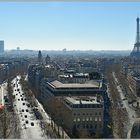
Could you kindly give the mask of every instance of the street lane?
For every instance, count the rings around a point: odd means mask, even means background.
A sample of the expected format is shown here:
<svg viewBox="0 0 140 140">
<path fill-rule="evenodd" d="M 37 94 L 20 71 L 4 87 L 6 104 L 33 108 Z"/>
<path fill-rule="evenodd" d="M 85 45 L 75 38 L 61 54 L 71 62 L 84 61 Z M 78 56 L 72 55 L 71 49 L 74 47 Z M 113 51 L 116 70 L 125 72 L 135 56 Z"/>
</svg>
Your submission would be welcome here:
<svg viewBox="0 0 140 140">
<path fill-rule="evenodd" d="M 37 120 L 33 112 L 32 113 L 32 108 L 27 106 L 27 104 L 29 104 L 26 100 L 26 98 L 23 92 L 20 84 L 19 83 L 20 78 L 18 75 L 17 78 L 15 78 L 12 82 L 12 83 L 14 86 L 13 90 L 14 90 L 13 94 L 15 97 L 14 106 L 15 110 L 18 115 L 20 120 L 21 132 L 21 138 L 26 139 L 42 139 L 49 138 L 48 136 L 44 135 L 43 134 L 40 127 L 39 122 L 40 124 L 40 120 Z"/>
</svg>

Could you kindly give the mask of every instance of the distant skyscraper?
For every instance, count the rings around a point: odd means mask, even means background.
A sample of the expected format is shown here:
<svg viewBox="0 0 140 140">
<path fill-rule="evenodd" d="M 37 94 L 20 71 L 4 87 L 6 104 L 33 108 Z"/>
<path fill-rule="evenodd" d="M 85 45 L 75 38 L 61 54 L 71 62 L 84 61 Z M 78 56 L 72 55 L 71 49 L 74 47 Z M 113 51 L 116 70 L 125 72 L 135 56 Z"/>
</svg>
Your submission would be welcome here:
<svg viewBox="0 0 140 140">
<path fill-rule="evenodd" d="M 50 58 L 48 54 L 45 59 L 46 64 L 49 64 L 50 62 Z"/>
<path fill-rule="evenodd" d="M 67 49 L 65 47 L 62 51 L 65 53 L 66 53 Z"/>
<path fill-rule="evenodd" d="M 38 62 L 41 63 L 42 63 L 42 54 L 40 50 L 39 49 L 38 56 Z"/>
<path fill-rule="evenodd" d="M 20 47 L 17 47 L 17 51 L 21 50 L 20 49 Z"/>
<path fill-rule="evenodd" d="M 0 53 L 3 53 L 4 51 L 4 40 L 0 40 Z"/>
<path fill-rule="evenodd" d="M 136 39 L 136 44 L 135 42 L 133 50 L 130 55 L 131 57 L 140 58 L 140 38 L 139 25 L 139 17 L 137 17 L 136 22 L 137 22 L 137 26 Z"/>
</svg>

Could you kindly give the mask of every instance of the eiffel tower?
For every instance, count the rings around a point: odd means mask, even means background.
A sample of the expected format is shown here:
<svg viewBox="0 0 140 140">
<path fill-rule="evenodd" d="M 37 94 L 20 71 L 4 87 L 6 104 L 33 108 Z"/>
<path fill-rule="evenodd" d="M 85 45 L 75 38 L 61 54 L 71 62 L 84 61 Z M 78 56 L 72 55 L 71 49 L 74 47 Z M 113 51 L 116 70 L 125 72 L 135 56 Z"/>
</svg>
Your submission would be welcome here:
<svg viewBox="0 0 140 140">
<path fill-rule="evenodd" d="M 140 58 L 140 40 L 139 27 L 139 17 L 137 17 L 136 22 L 137 22 L 137 26 L 136 39 L 136 44 L 135 42 L 134 47 L 130 55 L 132 57 L 136 58 Z"/>
</svg>

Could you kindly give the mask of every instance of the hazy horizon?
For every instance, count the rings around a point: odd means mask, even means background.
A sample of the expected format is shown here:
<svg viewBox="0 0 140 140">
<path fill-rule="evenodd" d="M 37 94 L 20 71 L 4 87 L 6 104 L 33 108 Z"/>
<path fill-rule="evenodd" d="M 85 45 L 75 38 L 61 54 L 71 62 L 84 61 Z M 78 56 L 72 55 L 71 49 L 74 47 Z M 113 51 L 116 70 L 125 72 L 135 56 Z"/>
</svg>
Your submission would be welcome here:
<svg viewBox="0 0 140 140">
<path fill-rule="evenodd" d="M 82 52 L 86 51 L 84 52 L 89 51 L 94 51 L 92 52 L 96 51 L 94 52 L 98 51 L 96 52 L 103 51 L 126 51 L 124 52 L 129 51 L 133 51 L 131 50 L 82 50 L 76 49 L 78 50 L 74 49 L 76 50 L 72 49 L 74 50 L 65 50 L 68 51 L 84 51 Z M 63 51 L 63 49 L 61 50 L 55 50 L 57 49 L 53 50 L 54 49 L 50 50 L 45 50 L 41 49 L 43 50 L 39 49 L 34 50 L 36 49 L 22 49 L 18 50 L 19 51 L 27 51 L 25 50 L 30 51 L 40 51 L 38 50 L 45 51 Z M 16 49 L 15 47 L 15 49 L 7 49 L 4 51 L 17 51 L 17 47 Z"/>
<path fill-rule="evenodd" d="M 39 3 L 24 2 L 19 3 L 14 2 L 8 3 L 9 2 L 2 3 L 0 3 L 0 14 L 1 18 L 0 27 L 0 40 L 5 40 L 5 49 L 8 50 L 16 49 L 19 46 L 21 50 L 25 49 L 34 50 L 61 50 L 65 48 L 68 50 L 91 50 L 95 51 L 110 50 L 132 50 L 135 42 L 136 30 L 136 20 L 137 14 L 140 9 L 140 2 L 53 2 Z"/>
</svg>

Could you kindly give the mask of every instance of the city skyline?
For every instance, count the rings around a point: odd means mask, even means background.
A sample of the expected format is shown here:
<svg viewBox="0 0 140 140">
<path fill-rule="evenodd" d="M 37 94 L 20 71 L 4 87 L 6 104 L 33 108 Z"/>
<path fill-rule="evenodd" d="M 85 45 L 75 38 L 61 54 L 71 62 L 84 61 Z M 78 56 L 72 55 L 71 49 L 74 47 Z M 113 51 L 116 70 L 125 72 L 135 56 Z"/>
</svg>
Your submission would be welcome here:
<svg viewBox="0 0 140 140">
<path fill-rule="evenodd" d="M 0 3 L 0 10 L 1 20 L 0 27 L 1 25 L 0 39 L 5 41 L 5 50 L 15 49 L 19 46 L 21 49 L 44 50 L 61 50 L 65 48 L 69 50 L 132 50 L 135 42 L 136 32 L 136 21 L 137 13 L 139 13 L 140 3 L 138 2 L 71 2 L 67 2 L 29 3 L 10 3 Z"/>
</svg>

